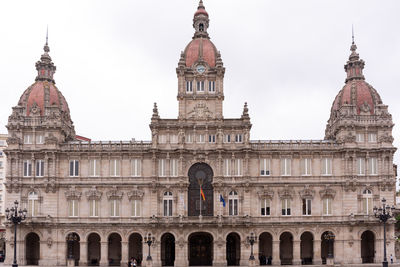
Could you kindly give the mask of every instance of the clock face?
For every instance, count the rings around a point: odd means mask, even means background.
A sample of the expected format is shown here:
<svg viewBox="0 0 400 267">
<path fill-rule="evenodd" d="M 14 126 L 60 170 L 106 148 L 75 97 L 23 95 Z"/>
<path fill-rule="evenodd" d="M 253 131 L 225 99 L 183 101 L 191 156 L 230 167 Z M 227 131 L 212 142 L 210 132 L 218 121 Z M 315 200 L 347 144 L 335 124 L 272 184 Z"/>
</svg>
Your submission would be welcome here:
<svg viewBox="0 0 400 267">
<path fill-rule="evenodd" d="M 196 69 L 198 73 L 204 73 L 206 69 L 205 66 L 201 65 L 197 65 Z"/>
</svg>

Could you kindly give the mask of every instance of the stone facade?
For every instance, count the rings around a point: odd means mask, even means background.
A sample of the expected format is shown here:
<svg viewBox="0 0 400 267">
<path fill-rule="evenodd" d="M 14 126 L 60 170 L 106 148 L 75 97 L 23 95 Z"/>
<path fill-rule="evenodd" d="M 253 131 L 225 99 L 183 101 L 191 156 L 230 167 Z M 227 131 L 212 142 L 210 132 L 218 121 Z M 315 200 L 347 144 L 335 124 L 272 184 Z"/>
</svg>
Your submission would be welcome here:
<svg viewBox="0 0 400 267">
<path fill-rule="evenodd" d="M 205 265 L 210 266 L 283 264 L 320 263 L 337 263 L 345 265 L 356 263 L 380 262 L 383 257 L 383 227 L 373 215 L 372 207 L 381 205 L 381 199 L 385 198 L 390 206 L 394 204 L 396 172 L 393 162 L 394 153 L 391 116 L 374 88 L 365 82 L 362 72 L 364 61 L 360 60 L 354 42 L 351 48 L 352 53 L 345 67 L 347 74 L 346 84 L 334 100 L 324 140 L 260 141 L 250 139 L 251 125 L 248 107 L 244 105 L 242 117 L 232 119 L 223 117 L 224 83 L 225 69 L 219 52 L 209 38 L 207 31 L 209 24 L 208 15 L 201 0 L 193 21 L 195 32 L 193 39 L 182 54 L 177 67 L 179 115 L 176 119 L 161 119 L 155 103 L 150 125 L 152 141 L 107 141 L 93 142 L 76 136 L 67 103 L 55 84 L 53 76 L 56 69 L 49 55 L 49 48 L 46 41 L 45 52 L 36 66 L 38 73 L 35 83 L 26 90 L 13 110 L 8 122 L 7 172 L 6 177 L 7 207 L 17 200 L 28 210 L 27 220 L 20 225 L 17 237 L 19 263 L 30 265 L 66 265 L 68 257 L 80 265 L 125 265 L 132 256 L 142 265 L 165 266 Z M 394 254 L 394 222 L 389 220 L 387 238 L 388 255 Z M 12 251 L 13 227 L 7 226 L 7 251 Z M 152 261 L 146 261 L 148 234 L 152 237 L 151 251 Z M 248 261 L 253 246 L 256 261 Z M 248 238 L 252 234 L 257 238 L 251 247 Z M 6 263 L 12 263 L 12 254 L 7 252 Z"/>
</svg>

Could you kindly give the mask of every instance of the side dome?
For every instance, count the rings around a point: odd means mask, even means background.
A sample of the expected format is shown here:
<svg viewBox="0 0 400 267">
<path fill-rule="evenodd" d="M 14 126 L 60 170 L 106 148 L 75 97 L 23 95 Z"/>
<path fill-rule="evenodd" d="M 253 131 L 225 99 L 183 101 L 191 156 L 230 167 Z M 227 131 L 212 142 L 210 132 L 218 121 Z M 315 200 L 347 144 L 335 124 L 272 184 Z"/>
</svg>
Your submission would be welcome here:
<svg viewBox="0 0 400 267">
<path fill-rule="evenodd" d="M 215 45 L 208 39 L 200 38 L 196 38 L 190 42 L 187 46 L 184 51 L 186 67 L 192 67 L 194 63 L 199 61 L 203 61 L 209 65 L 209 67 L 213 68 L 216 66 L 217 52 Z"/>
</svg>

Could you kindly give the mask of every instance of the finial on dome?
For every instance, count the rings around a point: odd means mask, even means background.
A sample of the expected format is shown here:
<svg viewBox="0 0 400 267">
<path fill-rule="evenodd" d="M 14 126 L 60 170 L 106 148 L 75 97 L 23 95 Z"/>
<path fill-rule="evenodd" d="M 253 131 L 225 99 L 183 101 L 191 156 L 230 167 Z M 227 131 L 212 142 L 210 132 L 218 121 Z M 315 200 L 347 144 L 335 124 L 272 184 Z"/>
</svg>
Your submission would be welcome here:
<svg viewBox="0 0 400 267">
<path fill-rule="evenodd" d="M 352 44 L 354 44 L 354 27 L 352 24 Z"/>
<path fill-rule="evenodd" d="M 347 74 L 346 82 L 351 80 L 358 79 L 365 79 L 362 72 L 364 67 L 365 63 L 362 59 L 360 59 L 359 55 L 356 51 L 357 47 L 354 41 L 354 29 L 352 25 L 352 44 L 350 49 L 351 51 L 351 55 L 350 53 L 349 59 L 344 67 Z"/>
<path fill-rule="evenodd" d="M 207 11 L 206 11 L 202 0 L 200 0 L 199 3 L 197 10 L 194 15 L 193 24 L 194 29 L 195 27 L 195 33 L 194 38 L 198 38 L 200 37 L 205 38 L 209 38 L 207 31 L 209 24 L 209 20 Z"/>
<path fill-rule="evenodd" d="M 52 60 L 49 54 L 50 50 L 49 46 L 48 45 L 48 28 L 47 26 L 46 37 L 46 42 L 43 48 L 45 53 L 41 56 L 40 60 L 36 63 L 36 68 L 38 72 L 38 74 L 35 80 L 38 81 L 47 81 L 55 83 L 53 76 L 56 70 L 56 67 L 52 61 Z"/>
<path fill-rule="evenodd" d="M 47 25 L 46 36 L 46 42 L 44 47 L 44 51 L 47 53 L 51 51 L 50 50 L 48 44 L 48 27 Z"/>
</svg>

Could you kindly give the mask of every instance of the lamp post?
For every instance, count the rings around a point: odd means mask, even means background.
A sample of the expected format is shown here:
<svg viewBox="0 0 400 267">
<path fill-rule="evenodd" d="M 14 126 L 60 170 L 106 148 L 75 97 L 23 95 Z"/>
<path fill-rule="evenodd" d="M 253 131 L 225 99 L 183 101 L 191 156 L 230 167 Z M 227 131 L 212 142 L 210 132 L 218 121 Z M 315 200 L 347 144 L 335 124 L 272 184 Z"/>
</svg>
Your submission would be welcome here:
<svg viewBox="0 0 400 267">
<path fill-rule="evenodd" d="M 16 250 L 17 244 L 17 225 L 21 223 L 21 221 L 25 220 L 27 212 L 25 208 L 24 210 L 18 209 L 18 204 L 19 204 L 17 200 L 15 200 L 14 205 L 15 206 L 10 209 L 6 209 L 5 211 L 7 220 L 8 220 L 14 224 L 14 257 L 12 267 L 18 267 L 17 261 L 16 258 L 17 248 Z"/>
<path fill-rule="evenodd" d="M 335 239 L 335 235 L 333 233 L 329 231 L 324 234 L 324 239 L 327 240 L 328 244 L 328 253 L 327 257 L 330 259 L 334 258 L 333 257 L 333 243 Z"/>
<path fill-rule="evenodd" d="M 374 216 L 380 220 L 382 223 L 383 221 L 384 229 L 384 258 L 382 264 L 383 267 L 388 267 L 388 264 L 386 252 L 386 223 L 388 220 L 389 219 L 393 217 L 393 213 L 395 209 L 395 207 L 394 206 L 390 207 L 390 206 L 386 204 L 386 200 L 384 197 L 382 200 L 382 207 L 377 208 L 376 205 L 373 210 L 374 212 Z"/>
<path fill-rule="evenodd" d="M 152 260 L 151 254 L 150 252 L 150 248 L 152 244 L 153 243 L 155 242 L 155 238 L 150 234 L 152 233 L 148 233 L 148 235 L 144 237 L 145 244 L 146 243 L 147 243 L 149 248 L 148 253 L 147 260 L 149 260 L 147 261 Z"/>
<path fill-rule="evenodd" d="M 251 246 L 251 253 L 249 259 L 250 260 L 252 261 L 256 259 L 255 258 L 253 252 L 253 246 L 257 238 L 254 234 L 255 233 L 251 233 L 250 236 L 247 236 L 247 241 Z"/>
</svg>

